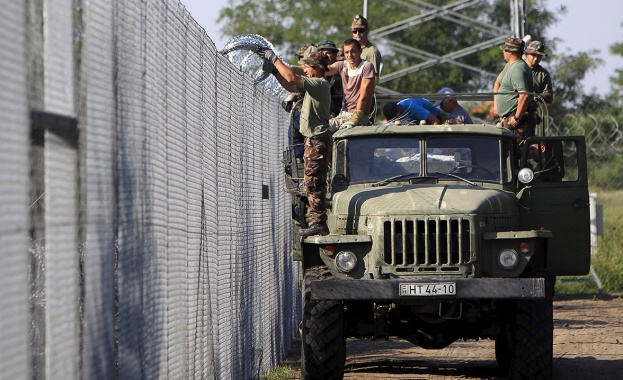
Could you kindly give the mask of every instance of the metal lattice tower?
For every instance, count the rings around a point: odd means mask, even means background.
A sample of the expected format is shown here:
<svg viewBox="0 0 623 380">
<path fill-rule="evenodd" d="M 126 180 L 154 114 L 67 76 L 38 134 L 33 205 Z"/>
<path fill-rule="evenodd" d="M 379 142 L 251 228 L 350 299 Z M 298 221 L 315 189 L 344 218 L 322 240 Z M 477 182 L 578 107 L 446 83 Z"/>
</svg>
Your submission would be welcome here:
<svg viewBox="0 0 623 380">
<path fill-rule="evenodd" d="M 419 12 L 414 16 L 409 16 L 402 20 L 376 29 L 370 33 L 371 37 L 380 38 L 397 53 L 403 54 L 424 60 L 409 67 L 390 73 L 381 76 L 379 84 L 376 88 L 376 92 L 380 94 L 400 94 L 380 85 L 381 84 L 442 63 L 451 64 L 464 69 L 495 78 L 497 74 L 486 71 L 474 66 L 458 62 L 457 59 L 503 43 L 508 36 L 519 37 L 524 36 L 525 28 L 525 11 L 526 7 L 525 0 L 510 0 L 511 9 L 510 16 L 510 29 L 506 29 L 490 24 L 477 21 L 458 12 L 462 10 L 481 2 L 481 0 L 459 0 L 443 6 L 437 6 L 422 0 L 389 0 L 395 3 Z M 430 53 L 412 46 L 393 41 L 391 34 L 438 18 L 453 22 L 459 25 L 476 28 L 485 33 L 489 34 L 491 38 L 460 50 L 451 52 L 442 56 Z M 367 18 L 368 0 L 363 0 L 363 15 Z"/>
</svg>

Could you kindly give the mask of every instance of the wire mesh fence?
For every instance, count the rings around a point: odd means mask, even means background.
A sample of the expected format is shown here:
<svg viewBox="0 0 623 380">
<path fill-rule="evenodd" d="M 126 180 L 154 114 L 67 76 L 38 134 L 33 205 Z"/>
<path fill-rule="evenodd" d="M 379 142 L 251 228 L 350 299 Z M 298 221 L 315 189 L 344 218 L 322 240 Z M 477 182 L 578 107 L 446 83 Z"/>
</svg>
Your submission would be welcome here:
<svg viewBox="0 0 623 380">
<path fill-rule="evenodd" d="M 196 378 L 235 379 L 252 378 L 272 368 L 287 352 L 298 325 L 299 294 L 295 282 L 298 270 L 290 261 L 290 201 L 282 190 L 281 152 L 287 143 L 288 116 L 281 108 L 279 98 L 217 52 L 217 48 L 177 0 L 104 0 L 96 2 L 61 0 L 15 2 L 0 0 L 3 10 L 0 25 L 3 69 L 0 92 L 3 138 L 0 142 L 0 279 L 4 295 L 0 299 L 0 378 Z"/>
</svg>

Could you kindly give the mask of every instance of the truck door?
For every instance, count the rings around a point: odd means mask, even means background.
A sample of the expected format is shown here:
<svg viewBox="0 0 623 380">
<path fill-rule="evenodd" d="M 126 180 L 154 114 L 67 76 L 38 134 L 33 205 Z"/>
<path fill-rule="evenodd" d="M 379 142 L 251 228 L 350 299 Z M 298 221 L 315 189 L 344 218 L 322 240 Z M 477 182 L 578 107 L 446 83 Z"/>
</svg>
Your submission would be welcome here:
<svg viewBox="0 0 623 380">
<path fill-rule="evenodd" d="M 590 223 L 585 140 L 583 136 L 572 136 L 570 137 L 534 137 L 527 139 L 522 148 L 521 168 L 527 167 L 533 169 L 535 176 L 533 181 L 523 187 L 519 201 L 522 226 L 525 229 L 545 229 L 553 232 L 547 243 L 546 254 L 546 265 L 552 275 L 583 275 L 588 273 L 590 268 Z"/>
</svg>

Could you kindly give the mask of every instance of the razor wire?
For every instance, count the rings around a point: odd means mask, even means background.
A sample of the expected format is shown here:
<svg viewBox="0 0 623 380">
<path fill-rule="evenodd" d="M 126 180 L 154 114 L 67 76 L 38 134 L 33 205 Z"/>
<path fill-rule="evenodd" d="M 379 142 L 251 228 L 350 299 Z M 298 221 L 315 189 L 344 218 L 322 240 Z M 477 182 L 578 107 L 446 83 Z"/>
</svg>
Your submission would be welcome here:
<svg viewBox="0 0 623 380">
<path fill-rule="evenodd" d="M 255 84 L 264 88 L 264 90 L 283 99 L 289 94 L 279 83 L 266 66 L 261 58 L 254 52 L 260 49 L 269 49 L 276 52 L 274 47 L 271 42 L 259 35 L 255 34 L 243 34 L 234 37 L 227 42 L 219 53 L 228 58 L 228 60 L 242 71 L 253 78 Z M 278 53 L 275 54 L 283 61 Z"/>
<path fill-rule="evenodd" d="M 611 115 L 603 116 L 599 116 L 591 114 L 585 115 L 567 114 L 558 120 L 550 120 L 550 128 L 552 135 L 561 136 L 565 136 L 578 135 L 585 136 L 588 154 L 597 158 L 603 158 L 612 155 L 623 156 L 623 132 L 618 121 Z"/>
</svg>

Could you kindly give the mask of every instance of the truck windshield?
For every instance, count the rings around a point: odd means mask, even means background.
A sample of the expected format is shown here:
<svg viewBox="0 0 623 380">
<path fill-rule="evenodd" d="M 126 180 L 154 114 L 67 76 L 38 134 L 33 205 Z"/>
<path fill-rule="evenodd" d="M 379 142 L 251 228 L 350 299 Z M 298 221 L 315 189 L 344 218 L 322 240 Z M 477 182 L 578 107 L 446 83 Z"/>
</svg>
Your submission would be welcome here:
<svg viewBox="0 0 623 380">
<path fill-rule="evenodd" d="M 459 177 L 466 181 L 506 182 L 509 170 L 506 166 L 510 163 L 508 148 L 495 138 L 462 136 L 458 137 L 428 137 L 425 142 L 418 138 L 405 136 L 386 138 L 380 138 L 376 137 L 352 139 L 348 140 L 347 159 L 347 174 L 340 170 L 341 165 L 336 165 L 336 173 L 341 172 L 347 176 L 349 183 L 356 183 L 385 181 L 391 178 L 397 178 L 401 181 L 417 176 L 437 177 L 441 180 L 455 180 Z M 425 173 L 421 173 L 422 167 L 420 146 L 425 146 L 427 160 Z"/>
<path fill-rule="evenodd" d="M 500 182 L 506 175 L 506 170 L 502 164 L 508 161 L 501 152 L 502 146 L 498 138 L 467 137 L 432 137 L 426 140 L 426 153 L 427 157 L 426 170 L 429 176 L 433 176 L 437 173 L 449 173 L 459 176 L 464 179 L 474 181 Z"/>
<path fill-rule="evenodd" d="M 417 176 L 420 172 L 420 139 L 409 137 L 402 137 L 398 138 L 380 138 L 353 139 L 348 142 L 348 175 L 350 183 L 367 182 L 377 182 L 395 176 L 412 173 Z"/>
</svg>

